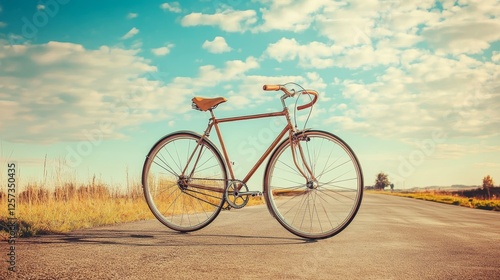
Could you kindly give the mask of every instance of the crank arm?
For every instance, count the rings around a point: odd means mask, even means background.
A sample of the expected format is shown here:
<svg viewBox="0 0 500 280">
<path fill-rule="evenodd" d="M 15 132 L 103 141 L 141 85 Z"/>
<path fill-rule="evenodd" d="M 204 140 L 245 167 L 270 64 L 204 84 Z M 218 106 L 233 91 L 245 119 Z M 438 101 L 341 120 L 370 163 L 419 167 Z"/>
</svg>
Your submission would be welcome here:
<svg viewBox="0 0 500 280">
<path fill-rule="evenodd" d="M 247 191 L 243 192 L 238 192 L 237 195 L 238 197 L 246 195 L 255 196 L 261 196 L 263 195 L 262 192 L 258 191 Z"/>
</svg>

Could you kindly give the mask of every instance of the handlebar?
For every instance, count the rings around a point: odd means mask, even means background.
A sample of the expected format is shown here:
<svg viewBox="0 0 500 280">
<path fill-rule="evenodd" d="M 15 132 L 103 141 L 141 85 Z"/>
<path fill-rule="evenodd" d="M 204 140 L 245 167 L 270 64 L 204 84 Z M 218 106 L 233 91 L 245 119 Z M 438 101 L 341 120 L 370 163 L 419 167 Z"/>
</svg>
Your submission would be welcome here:
<svg viewBox="0 0 500 280">
<path fill-rule="evenodd" d="M 264 91 L 277 91 L 283 88 L 282 87 L 281 85 L 264 85 L 263 88 Z"/>
<path fill-rule="evenodd" d="M 304 105 L 299 106 L 298 105 L 297 110 L 300 110 L 311 107 L 312 106 L 315 104 L 318 98 L 318 93 L 316 91 L 310 90 L 306 90 L 301 92 L 304 94 L 312 95 L 314 96 L 312 101 Z"/>
<path fill-rule="evenodd" d="M 318 94 L 316 91 L 310 90 L 303 90 L 302 93 L 303 94 L 313 95 L 314 96 L 312 101 L 306 104 L 299 106 L 297 106 L 297 110 L 300 110 L 308 108 L 312 106 L 316 103 L 318 98 Z M 281 90 L 282 91 L 289 96 L 292 97 L 294 96 L 294 93 L 289 92 L 283 85 L 264 85 L 263 88 L 264 91 L 277 91 Z"/>
</svg>

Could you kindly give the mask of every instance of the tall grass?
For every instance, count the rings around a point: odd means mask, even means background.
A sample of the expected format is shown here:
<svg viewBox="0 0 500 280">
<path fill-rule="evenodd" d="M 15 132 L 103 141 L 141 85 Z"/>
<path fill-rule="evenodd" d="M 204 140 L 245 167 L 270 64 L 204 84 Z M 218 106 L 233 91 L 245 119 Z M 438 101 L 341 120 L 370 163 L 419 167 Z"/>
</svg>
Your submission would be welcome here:
<svg viewBox="0 0 500 280">
<path fill-rule="evenodd" d="M 58 183 L 54 188 L 46 187 L 47 183 L 27 183 L 17 195 L 15 212 L 17 219 L 19 237 L 28 237 L 43 234 L 66 233 L 74 230 L 154 218 L 144 198 L 142 188 L 139 183 L 127 183 L 127 190 L 115 188 L 100 182 L 94 176 L 89 183 L 78 185 L 74 182 Z M 0 188 L 0 239 L 6 239 L 8 235 L 6 225 L 9 216 L 6 195 Z M 262 197 L 250 198 L 248 205 L 263 204 Z M 169 207 L 172 197 L 167 195 L 164 199 L 160 199 L 165 207 Z M 190 209 L 190 211 L 200 211 L 201 209 Z"/>
<path fill-rule="evenodd" d="M 41 180 L 25 183 L 24 178 L 17 178 L 16 203 L 15 213 L 17 218 L 18 232 L 18 237 L 27 237 L 42 234 L 65 233 L 73 230 L 154 218 L 145 200 L 141 184 L 129 178 L 128 166 L 125 171 L 126 185 L 121 187 L 111 186 L 104 183 L 94 175 L 87 183 L 77 183 L 76 176 L 72 171 L 65 168 L 64 160 L 49 160 L 46 155 L 43 162 L 43 172 Z M 0 174 L 0 239 L 6 239 L 8 235 L 7 230 L 8 207 L 4 174 Z M 248 205 L 263 204 L 262 197 L 250 198 Z M 161 205 L 170 205 L 172 197 L 166 197 Z"/>
<path fill-rule="evenodd" d="M 96 183 L 94 179 L 90 184 L 82 184 L 78 186 L 74 183 L 65 183 L 61 186 L 57 186 L 51 191 L 39 185 L 33 183 L 27 184 L 24 190 L 17 194 L 16 213 L 18 228 L 18 234 L 21 238 L 40 234 L 57 233 L 65 233 L 73 230 L 153 218 L 143 198 L 141 186 L 136 184 L 126 192 L 122 192 L 117 189 L 113 189 L 101 183 Z M 4 193 L 0 201 L 0 224 L 5 224 L 8 209 Z M 0 236 L 7 237 L 5 228 L 0 227 Z"/>
</svg>

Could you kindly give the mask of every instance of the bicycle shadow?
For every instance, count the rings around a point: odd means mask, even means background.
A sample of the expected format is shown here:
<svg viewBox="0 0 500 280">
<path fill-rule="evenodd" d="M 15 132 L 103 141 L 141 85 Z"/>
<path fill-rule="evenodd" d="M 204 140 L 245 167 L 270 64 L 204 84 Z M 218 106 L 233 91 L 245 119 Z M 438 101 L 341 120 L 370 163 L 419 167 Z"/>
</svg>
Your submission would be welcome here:
<svg viewBox="0 0 500 280">
<path fill-rule="evenodd" d="M 295 245 L 314 243 L 318 240 L 305 239 L 298 237 L 264 236 L 229 234 L 208 234 L 196 232 L 194 233 L 185 233 L 162 231 L 142 232 L 130 230 L 89 230 L 81 231 L 65 234 L 45 235 L 18 240 L 19 243 L 30 243 L 51 245 L 74 244 L 127 246 L 138 247 L 199 247 L 222 246 L 272 246 Z"/>
</svg>

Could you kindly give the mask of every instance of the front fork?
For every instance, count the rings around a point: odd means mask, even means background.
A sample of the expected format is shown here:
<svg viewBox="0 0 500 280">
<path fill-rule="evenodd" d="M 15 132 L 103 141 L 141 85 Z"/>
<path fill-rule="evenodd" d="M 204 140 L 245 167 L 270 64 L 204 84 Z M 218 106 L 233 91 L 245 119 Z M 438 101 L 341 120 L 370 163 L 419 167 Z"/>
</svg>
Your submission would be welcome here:
<svg viewBox="0 0 500 280">
<path fill-rule="evenodd" d="M 300 173 L 306 181 L 306 185 L 309 189 L 313 189 L 317 188 L 317 179 L 314 175 L 310 166 L 309 165 L 304 153 L 303 146 L 300 142 L 303 141 L 307 142 L 311 139 L 302 132 L 292 134 L 291 138 L 291 142 L 290 146 L 294 163 Z M 298 163 L 301 162 L 302 166 Z"/>
</svg>

